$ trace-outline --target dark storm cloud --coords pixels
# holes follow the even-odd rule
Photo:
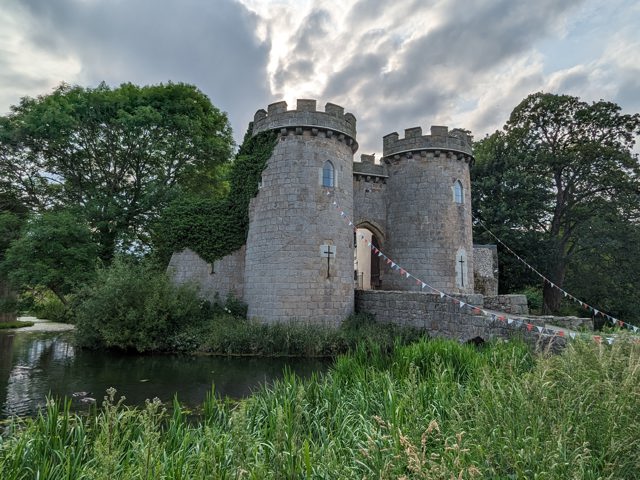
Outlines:
[[[153,0],[122,1],[40,0],[26,0],[21,6],[29,12],[30,22],[27,37],[33,44],[56,53],[74,54],[82,64],[82,80],[93,86],[103,80],[110,84],[117,84],[128,81],[143,84],[171,81],[192,83],[209,95],[215,105],[228,112],[233,123],[236,138],[242,135],[254,111],[266,102],[269,96],[266,69],[268,60],[269,44],[260,44],[255,34],[258,19],[242,5],[232,0],[176,0],[160,2]]]

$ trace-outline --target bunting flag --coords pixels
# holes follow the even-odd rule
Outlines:
[[[482,313],[485,317],[490,317],[492,322],[498,321],[505,322],[509,325],[515,324],[517,329],[525,325],[528,331],[533,331],[533,324],[493,313],[468,304],[463,301],[433,287],[407,271],[386,255],[361,233],[360,238],[366,243],[373,253],[384,259],[386,264],[408,279],[412,277],[416,280],[416,284],[423,290],[428,287],[431,291],[439,295],[441,299],[447,298],[462,309],[466,307],[473,307],[472,312],[476,314]],[[482,224],[479,220],[474,217],[485,229],[492,236],[511,253],[539,276],[553,288],[559,289],[565,297],[569,298],[595,314],[610,320],[612,325],[616,325],[638,333],[640,328],[617,319],[585,303],[563,290],[522,259]],[[561,329],[553,330],[540,326],[535,326],[539,335],[564,337],[567,333],[573,339],[579,336],[592,338],[596,343],[601,344],[602,340],[601,335],[581,334],[570,331],[565,331]],[[334,200],[332,203],[355,233],[357,233],[357,228],[353,222]],[[615,336],[605,337],[608,344],[612,344],[615,340]],[[640,344],[640,337],[633,341]],[[326,195],[332,195],[329,190]]]
[[[490,230],[488,228],[481,220],[472,215],[472,217],[477,223],[483,227],[486,232],[505,248],[510,254],[514,256],[529,269],[538,275],[544,282],[549,284],[553,288],[557,289],[566,297],[577,303],[579,303],[581,307],[592,312],[594,316],[600,316],[606,319],[611,319],[612,324],[615,325],[618,321],[620,327],[632,330],[634,326],[626,322],[624,322],[614,318],[598,309],[578,299],[564,290],[538,271],[523,259]]]

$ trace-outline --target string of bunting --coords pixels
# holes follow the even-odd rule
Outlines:
[[[525,327],[530,332],[535,332],[542,336],[553,337],[567,337],[574,339],[579,336],[584,337],[591,338],[597,343],[605,342],[611,345],[615,340],[615,336],[606,336],[585,334],[568,331],[558,328],[549,328],[533,324],[517,318],[511,318],[502,312],[497,313],[491,312],[477,306],[469,304],[430,285],[401,266],[369,241],[364,235],[360,234],[360,240],[365,244],[392,269],[407,279],[413,279],[418,286],[423,290],[427,289],[456,304],[462,309],[468,309],[475,314],[490,317],[492,322],[498,321],[510,326],[517,328]],[[337,202],[333,199],[332,204],[341,216],[357,235],[357,227]],[[326,191],[327,196],[331,196],[331,191]],[[640,338],[636,341],[640,344]]]
[[[578,304],[583,308],[593,313],[594,316],[600,316],[606,319],[614,326],[618,326],[637,333],[639,332],[640,328],[636,326],[618,319],[596,308],[572,295],[557,285],[522,258],[489,229],[481,220],[472,215],[472,218],[480,225],[499,243],[512,255],[530,270],[532,271],[546,283],[563,294],[564,297],[569,299]]]

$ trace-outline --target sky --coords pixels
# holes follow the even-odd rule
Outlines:
[[[383,135],[415,126],[443,125],[471,130],[477,140],[503,126],[513,108],[529,94],[540,91],[575,95],[588,102],[604,99],[618,103],[626,113],[640,112],[640,3],[636,0],[127,0],[0,0],[0,114],[5,114],[24,96],[45,95],[62,82],[95,88],[102,81],[113,86],[128,82],[144,85],[171,81],[195,84],[229,117],[236,140],[240,141],[255,111],[283,98],[293,109],[297,98],[317,98],[319,107],[328,102],[340,104],[356,116],[360,153],[381,155]]]

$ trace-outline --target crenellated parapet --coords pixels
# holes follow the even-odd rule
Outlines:
[[[350,113],[345,114],[343,107],[330,103],[326,103],[324,111],[318,111],[316,107],[316,100],[298,99],[296,110],[287,110],[287,104],[284,100],[269,105],[267,110],[261,109],[255,113],[253,124],[253,136],[263,131],[276,130],[283,136],[291,134],[301,135],[308,131],[312,136],[322,135],[328,138],[332,138],[345,143],[351,147],[354,153],[358,147],[356,140],[356,120],[354,115]]]
[[[456,129],[449,131],[447,126],[432,126],[429,135],[423,135],[421,126],[405,129],[405,137],[401,139],[396,131],[383,137],[383,160],[387,163],[394,159],[398,160],[403,157],[412,157],[417,155],[425,158],[432,154],[438,156],[443,153],[449,157],[465,161],[471,165],[474,161],[473,156],[471,138],[464,130]]]

